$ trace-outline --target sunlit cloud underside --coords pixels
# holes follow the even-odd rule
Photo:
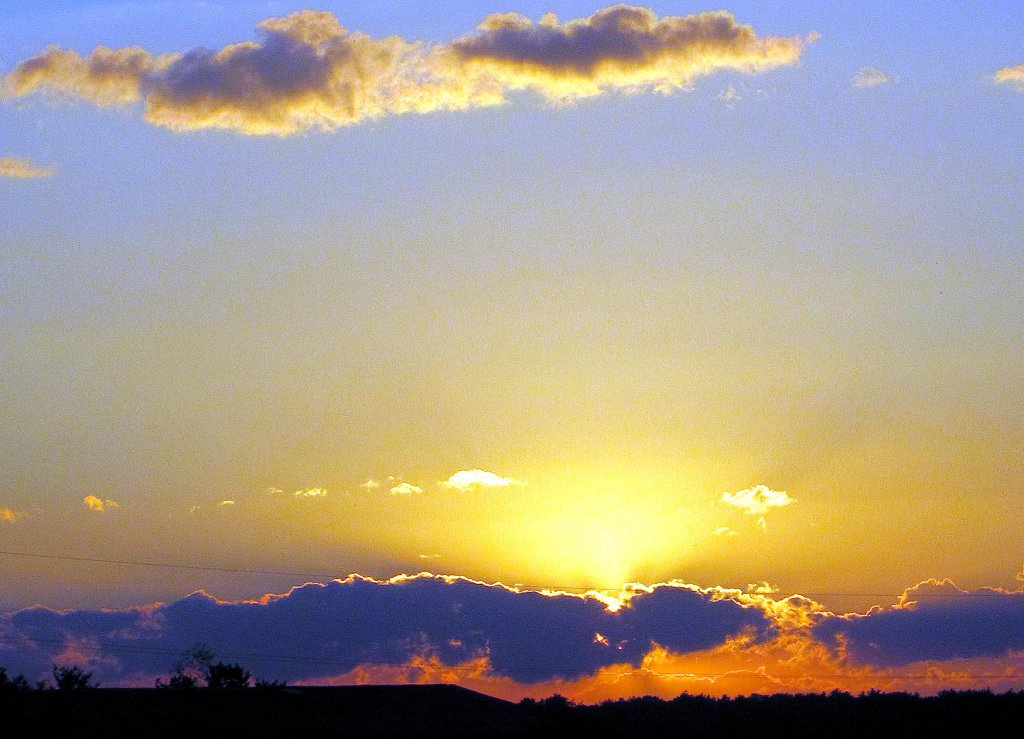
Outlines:
[[[257,675],[307,684],[438,681],[455,682],[509,697],[550,694],[554,689],[581,701],[633,694],[675,695],[685,690],[719,694],[805,690],[889,688],[933,692],[950,687],[1024,688],[1024,590],[961,590],[949,581],[929,580],[907,590],[896,604],[861,615],[836,615],[807,598],[698,587],[678,582],[631,587],[616,596],[522,590],[460,578],[424,574],[381,581],[359,576],[300,587],[253,601],[225,602],[201,592],[175,602],[121,610],[65,611],[31,608],[0,617],[8,646],[2,656],[8,667],[31,676],[44,675],[52,664],[82,664],[110,685],[144,685],[170,670],[176,655],[201,641],[226,658],[241,654]]]

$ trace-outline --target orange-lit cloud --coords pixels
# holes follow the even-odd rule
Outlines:
[[[551,13],[536,23],[516,13],[491,14],[471,33],[441,45],[407,41],[397,36],[378,38],[345,29],[331,12],[306,10],[260,22],[261,40],[235,43],[216,50],[199,49],[159,56],[137,47],[114,49],[99,47],[87,55],[53,46],[19,65],[3,79],[2,93],[13,98],[45,90],[105,106],[143,102],[145,120],[177,131],[216,128],[257,135],[286,135],[312,130],[328,131],[384,115],[466,109],[505,103],[508,91],[531,90],[549,100],[564,103],[609,92],[673,91],[690,89],[695,78],[725,69],[754,74],[797,62],[805,45],[814,37],[761,37],[726,11],[659,18],[652,10],[619,4],[585,18],[559,23]]]
[[[854,87],[875,87],[884,85],[890,82],[890,78],[883,72],[877,69],[870,67],[863,67],[854,74],[852,81]]]
[[[20,520],[24,517],[24,514],[7,507],[0,507],[0,522],[9,523],[14,523]]]
[[[420,487],[407,482],[400,482],[400,483],[390,488],[390,493],[394,495],[410,495],[422,493],[423,489]]]
[[[540,697],[557,692],[584,703],[645,693],[670,698],[684,691],[718,695],[804,691],[895,689],[933,693],[952,687],[1024,688],[1024,593],[987,588],[965,592],[946,580],[927,581],[906,591],[918,603],[874,608],[864,614],[834,614],[809,598],[671,583],[632,586],[614,610],[594,594],[545,593],[482,583],[464,578],[421,574],[382,581],[356,576],[323,584],[308,584],[251,601],[230,602],[199,592],[176,602],[131,609],[79,612],[33,608],[0,616],[0,627],[20,649],[7,651],[8,666],[26,674],[45,673],[58,655],[78,654],[85,643],[105,684],[152,684],[152,676],[168,669],[167,658],[201,640],[226,659],[245,654],[247,666],[260,676],[313,684],[376,682],[455,682],[507,698]]]
[[[313,487],[304,489],[296,490],[293,495],[298,498],[322,498],[327,496],[328,492],[326,488],[318,487]]]
[[[440,484],[445,487],[463,492],[472,491],[487,488],[505,488],[522,485],[522,482],[508,477],[503,477],[491,472],[478,469],[458,471]]]
[[[1018,89],[1024,90],[1024,64],[1015,66],[1007,67],[998,70],[993,77],[996,83],[1012,85]]]
[[[54,165],[36,165],[22,158],[16,157],[0,157],[0,176],[22,179],[35,179],[51,177],[58,171]]]
[[[784,491],[775,491],[764,485],[757,485],[752,488],[744,489],[734,493],[723,493],[721,499],[722,503],[739,508],[749,515],[757,515],[762,516],[772,508],[783,507],[797,502]]]
[[[217,503],[217,507],[230,507],[236,505],[236,501],[228,499],[222,500]]]
[[[93,495],[88,495],[83,498],[83,503],[89,510],[101,513],[108,510],[118,508],[119,504],[115,501],[110,499],[102,499]]]

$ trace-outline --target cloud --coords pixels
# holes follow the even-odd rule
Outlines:
[[[378,38],[344,28],[331,12],[306,10],[260,22],[261,40],[231,44],[218,50],[198,49],[158,56],[138,47],[115,49],[100,46],[87,56],[54,45],[18,65],[2,81],[4,96],[21,97],[41,90],[73,97],[104,107],[142,102],[146,121],[178,131],[215,128],[256,135],[286,135],[315,130],[328,131],[385,115],[467,109],[506,103],[509,91],[530,90],[560,104],[610,92],[674,91],[690,89],[695,78],[725,69],[754,74],[799,61],[803,47],[815,37],[760,37],[725,11],[659,18],[647,8],[619,5],[598,11],[589,17],[560,23],[549,13],[538,24],[516,13],[490,14],[473,32],[447,43],[431,44],[394,37]]]
[[[268,595],[256,601],[224,602],[200,592],[173,603],[124,610],[66,611],[32,608],[0,617],[0,630],[20,648],[3,655],[7,668],[33,676],[44,673],[69,644],[91,643],[96,660],[114,659],[98,669],[97,678],[106,683],[140,681],[168,671],[179,653],[197,642],[207,643],[218,656],[243,662],[257,675],[292,681],[335,675],[364,664],[401,666],[418,657],[429,657],[448,667],[485,657],[491,673],[527,684],[590,674],[611,664],[639,665],[656,644],[679,653],[711,648],[743,632],[754,643],[772,636],[771,621],[758,609],[687,586],[664,585],[636,593],[628,606],[612,613],[598,597],[521,591],[459,578],[421,575],[381,581],[355,576],[325,584],[307,584],[280,595]]]
[[[995,73],[994,78],[995,82],[1001,84],[1008,84],[1013,86],[1020,90],[1024,90],[1024,64],[1015,66],[1002,68]]]
[[[378,480],[375,480],[371,478],[358,486],[367,490],[374,490],[380,488],[382,483]]]
[[[423,489],[420,487],[407,482],[402,482],[390,488],[390,493],[396,495],[409,495],[422,493]]]
[[[772,490],[764,485],[757,485],[752,488],[741,490],[735,493],[723,493],[721,499],[723,503],[742,509],[747,514],[761,516],[773,508],[782,507],[797,502],[785,492]]]
[[[6,507],[0,507],[0,522],[7,523],[14,523],[22,519],[25,514]]]
[[[326,488],[318,487],[314,487],[310,488],[295,491],[293,495],[300,498],[322,498],[327,496],[328,492]]]
[[[108,510],[117,508],[120,506],[116,501],[108,499],[102,499],[93,495],[88,495],[83,498],[83,503],[89,510],[101,513]]]
[[[985,588],[962,590],[949,580],[928,580],[904,592],[898,607],[874,611],[864,615],[831,616],[815,626],[814,635],[826,643],[842,649],[857,662],[884,666],[903,665],[928,660],[945,660],[1004,656],[1010,652],[1024,650],[1024,592]]]
[[[464,578],[423,574],[380,581],[355,575],[323,584],[308,583],[284,593],[246,601],[221,601],[201,591],[171,603],[124,609],[58,611],[37,607],[0,615],[2,664],[35,680],[48,674],[52,663],[78,662],[106,685],[152,685],[154,677],[166,675],[181,653],[199,641],[208,644],[219,658],[240,662],[260,677],[309,684],[345,684],[375,682],[452,682],[514,699],[560,693],[587,703],[629,695],[677,696],[683,690],[714,695],[880,689],[934,692],[952,687],[1024,688],[1024,594],[987,589],[964,592],[947,581],[929,581],[907,591],[915,600],[857,615],[837,615],[803,596],[780,597],[767,583],[753,583],[752,593],[673,582],[631,587],[615,610],[598,594],[547,593],[486,584]]]
[[[215,504],[219,507],[228,507],[236,505],[236,501],[232,500],[222,500]]]
[[[717,99],[722,101],[730,108],[735,107],[736,103],[742,99],[742,95],[738,89],[732,85],[730,85],[717,96]]]
[[[854,74],[852,81],[853,87],[874,87],[883,85],[889,83],[891,80],[886,74],[879,70],[871,67],[863,67]]]
[[[720,527],[712,531],[713,535],[718,536],[731,537],[738,536],[738,532],[733,530],[728,527]]]
[[[55,166],[51,165],[36,165],[22,158],[16,157],[0,157],[0,176],[23,179],[30,179],[47,178],[56,174],[57,170]]]
[[[613,91],[631,93],[647,91],[666,93],[690,89],[695,78],[725,69],[753,74],[797,62],[804,46],[815,37],[757,37],[752,27],[738,23],[732,14],[725,11],[659,18],[651,9],[619,4],[598,11],[589,17],[559,23],[554,14],[546,14],[537,25],[527,17],[514,13],[491,14],[478,27],[477,32],[453,41],[448,49],[471,73],[496,80],[505,90],[530,89],[553,101],[565,102]]]
[[[463,492],[478,490],[482,488],[504,488],[523,485],[523,483],[512,478],[502,477],[494,473],[478,469],[458,471],[440,485],[445,487]]]

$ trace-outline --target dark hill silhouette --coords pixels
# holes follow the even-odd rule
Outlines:
[[[285,687],[214,690],[103,689],[81,690],[19,690],[0,693],[0,707],[7,727],[25,727],[12,736],[39,737],[247,737],[417,737],[518,736],[539,737],[582,733],[589,737],[794,737],[926,736],[936,733],[975,737],[1016,736],[1024,722],[1024,692],[996,694],[987,691],[949,692],[926,698],[904,693],[782,695],[724,699],[684,695],[670,701],[648,698],[613,701],[594,706],[577,706],[559,696],[516,704],[450,685]]]

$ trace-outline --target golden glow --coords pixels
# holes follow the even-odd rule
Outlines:
[[[625,583],[640,579],[651,579],[651,572],[668,564],[683,566],[707,527],[699,517],[677,513],[679,492],[668,481],[623,468],[608,466],[589,469],[578,468],[532,480],[529,488],[513,494],[524,498],[520,507],[506,501],[502,504],[511,518],[503,521],[494,551],[485,554],[508,562],[519,575],[556,588],[594,588],[616,592]]]

